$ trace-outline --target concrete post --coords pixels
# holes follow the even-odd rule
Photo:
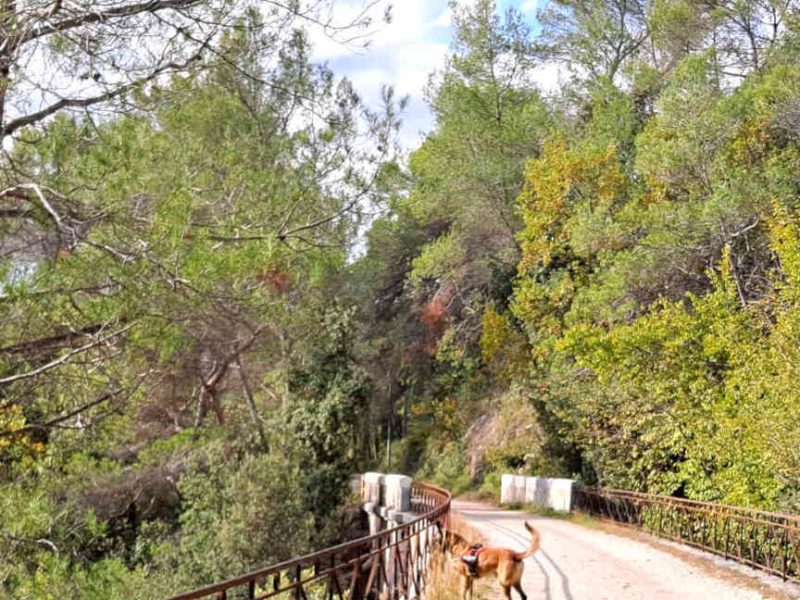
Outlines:
[[[512,503],[513,491],[513,481],[514,475],[508,474],[503,474],[501,477],[501,493],[500,502],[505,504]]]
[[[362,499],[364,503],[364,509],[368,516],[370,536],[376,534],[383,529],[383,520],[376,509],[381,506],[384,475],[376,472],[368,472],[363,475],[361,479]]]
[[[527,477],[525,483],[525,504],[534,504],[536,501],[536,495],[539,478],[537,477]]]
[[[550,479],[546,478],[536,478],[536,490],[534,496],[534,505],[541,507],[549,507],[549,497]]]
[[[362,501],[369,502],[379,505],[383,505],[383,489],[385,476],[381,473],[373,472],[368,472],[363,475],[362,480],[362,490],[363,494]]]
[[[573,481],[572,479],[551,479],[550,494],[548,505],[555,510],[565,512],[571,511],[571,500]]]
[[[571,511],[571,501],[573,480],[560,478],[525,477],[505,473],[501,478],[501,503],[526,503],[559,511],[567,512]]]
[[[384,476],[385,492],[384,505],[390,509],[402,512],[407,512],[411,510],[411,492],[412,480],[409,476],[394,474],[390,474]]]
[[[390,529],[414,519],[419,516],[411,512],[412,488],[412,479],[408,476],[396,474],[384,474],[372,472],[364,474],[361,478],[361,490],[364,510],[368,515],[371,535],[386,529]],[[380,593],[380,597],[397,598],[402,591],[403,600],[411,600],[418,595],[410,578],[418,578],[421,569],[426,568],[418,552],[428,541],[429,533],[426,529],[401,542],[398,532],[392,533],[390,546],[382,551],[385,567],[383,584]],[[403,573],[396,568],[395,557],[403,566],[408,566],[407,581],[402,581],[395,585],[395,577],[399,578]]]
[[[520,504],[526,502],[526,477],[518,475],[502,475],[501,480],[501,503],[508,503]]]

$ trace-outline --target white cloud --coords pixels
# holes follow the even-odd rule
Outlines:
[[[381,85],[393,85],[397,97],[409,96],[409,104],[403,116],[403,125],[400,135],[401,143],[408,149],[420,144],[420,131],[428,131],[432,125],[432,117],[424,101],[423,92],[430,73],[443,67],[447,53],[451,30],[450,12],[445,0],[404,0],[393,5],[391,23],[380,23],[385,4],[376,5],[369,14],[373,17],[373,26],[367,32],[370,44],[366,49],[360,46],[364,40],[355,40],[349,44],[343,44],[317,32],[311,32],[311,40],[314,45],[313,59],[328,62],[335,72],[349,77],[361,96],[370,107],[377,108],[380,104]],[[343,0],[335,4],[336,22],[346,22],[355,18],[363,9],[365,2],[358,0]]]
[[[518,10],[525,15],[532,15],[536,13],[537,9],[541,6],[541,2],[538,0],[525,0],[519,4]]]
[[[366,36],[346,44],[324,35],[319,31],[310,31],[311,39],[314,46],[313,59],[328,63],[336,73],[349,77],[368,106],[379,108],[381,86],[387,84],[395,87],[396,97],[409,96],[409,104],[404,114],[400,140],[406,149],[414,149],[421,141],[421,133],[429,132],[433,125],[433,118],[424,100],[424,89],[431,73],[444,67],[452,34],[452,16],[446,0],[403,0],[393,3],[391,24],[380,22],[387,2],[380,2],[369,11],[374,23],[368,31],[355,32]],[[546,94],[555,93],[560,87],[561,73],[555,64],[543,64],[532,73],[534,80]],[[337,24],[354,20],[370,4],[369,0],[337,0],[334,5],[334,14]],[[499,11],[512,4],[533,21],[537,7],[542,6],[546,0],[501,0],[498,4]],[[363,48],[363,42],[370,41],[368,48]]]

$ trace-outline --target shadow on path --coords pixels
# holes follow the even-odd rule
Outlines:
[[[550,582],[550,578],[544,566],[535,555],[532,557],[538,566],[544,577],[545,587],[545,600],[551,600]]]

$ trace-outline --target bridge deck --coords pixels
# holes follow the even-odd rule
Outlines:
[[[660,543],[651,543],[648,536],[634,534],[621,536],[599,529],[588,528],[568,521],[531,516],[517,511],[507,511],[474,502],[453,501],[453,510],[459,512],[468,523],[483,533],[488,543],[522,550],[527,546],[530,537],[523,527],[523,520],[530,520],[542,533],[542,546],[535,556],[526,560],[523,588],[531,600],[639,600],[667,599],[696,600],[753,600],[761,598],[800,598],[800,586],[776,582],[767,587],[763,575],[753,571],[751,575],[742,574],[744,568],[726,568],[717,557],[699,558],[698,552],[677,550]]]

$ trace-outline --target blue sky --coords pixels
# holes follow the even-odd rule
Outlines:
[[[404,114],[400,140],[407,149],[412,149],[420,143],[423,134],[431,129],[433,121],[424,99],[424,89],[430,74],[443,67],[452,33],[451,16],[446,0],[394,0],[393,5],[393,19],[391,24],[376,25],[369,48],[365,50],[353,45],[340,44],[320,36],[312,36],[315,46],[314,59],[327,62],[336,73],[349,77],[365,101],[372,106],[379,106],[380,88],[382,84],[392,84],[398,96],[409,95],[410,101]],[[498,10],[503,11],[512,6],[529,16],[531,23],[535,28],[535,10],[548,0],[498,0]],[[334,16],[338,19],[346,19],[360,11],[365,0],[336,0]],[[554,78],[552,72],[542,72],[542,84],[546,87]],[[383,9],[382,5],[375,12],[378,21]]]

